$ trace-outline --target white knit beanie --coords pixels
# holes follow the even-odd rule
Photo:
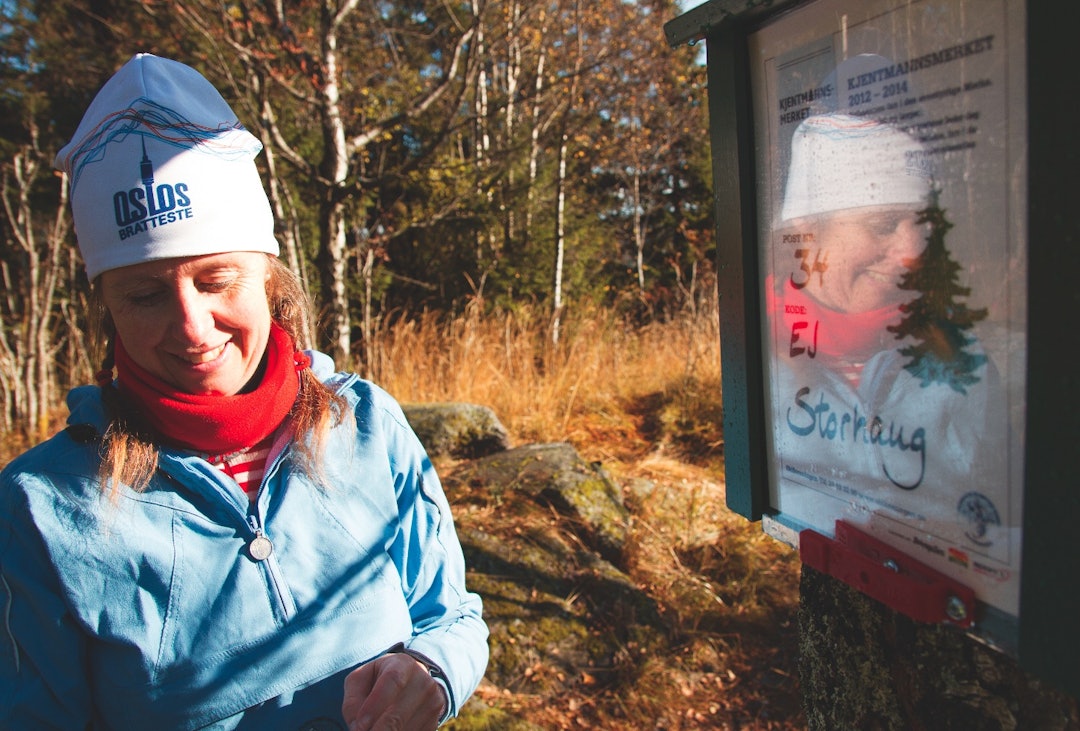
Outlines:
[[[929,159],[920,144],[909,135],[888,124],[870,119],[841,114],[826,114],[807,118],[797,128],[792,139],[790,164],[781,216],[783,222],[807,216],[866,206],[927,204],[932,179]]]
[[[78,243],[90,279],[107,270],[152,260],[238,251],[279,252],[271,209],[253,158],[263,149],[258,139],[246,131],[218,91],[198,72],[185,64],[147,54],[135,55],[103,86],[87,110],[71,142],[58,153],[54,165],[69,175],[71,204]]]

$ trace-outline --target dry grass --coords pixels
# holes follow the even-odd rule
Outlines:
[[[588,456],[591,449],[623,449],[622,438],[632,431],[634,417],[647,399],[685,400],[687,388],[719,409],[720,362],[716,312],[714,303],[695,313],[687,313],[666,323],[633,328],[612,312],[591,307],[564,315],[559,343],[552,343],[549,312],[527,308],[484,317],[477,308],[449,321],[432,312],[383,326],[372,371],[372,378],[403,402],[469,402],[490,406],[510,431],[514,443],[571,441]]]

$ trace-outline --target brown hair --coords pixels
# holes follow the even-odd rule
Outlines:
[[[147,487],[157,467],[160,436],[133,413],[111,383],[102,386],[102,397],[110,422],[102,438],[99,476],[103,487],[115,498],[120,485],[127,485],[138,492]],[[295,440],[292,447],[302,469],[313,478],[320,478],[319,460],[330,430],[350,416],[345,399],[328,388],[307,368],[300,372],[299,391],[290,415],[295,433],[303,436]],[[298,277],[277,257],[267,254],[270,275],[266,287],[271,317],[290,335],[297,347],[304,347],[303,336],[309,313],[309,302]],[[99,327],[99,339],[105,342],[102,369],[110,372],[114,365],[114,346],[115,328],[102,296],[99,278],[92,286],[92,302]]]

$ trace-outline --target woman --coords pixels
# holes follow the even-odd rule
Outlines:
[[[57,164],[70,175],[72,208],[80,247],[100,310],[107,355],[98,384],[71,391],[69,428],[8,464],[0,488],[0,727],[7,729],[432,729],[457,712],[482,678],[488,655],[480,598],[465,589],[463,556],[437,475],[397,403],[375,386],[348,373],[335,373],[328,356],[295,350],[306,307],[298,281],[278,259],[273,220],[253,159],[261,148],[213,87],[191,67],[149,55],[137,55],[102,88]]]

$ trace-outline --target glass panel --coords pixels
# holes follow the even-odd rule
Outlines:
[[[1021,2],[945,0],[819,0],[779,18],[750,37],[758,183],[770,467],[770,502],[784,526],[832,535],[835,519],[856,523],[907,554],[974,588],[981,601],[1013,618],[1018,614],[1021,524],[1026,312],[1026,196],[1023,8]]]

